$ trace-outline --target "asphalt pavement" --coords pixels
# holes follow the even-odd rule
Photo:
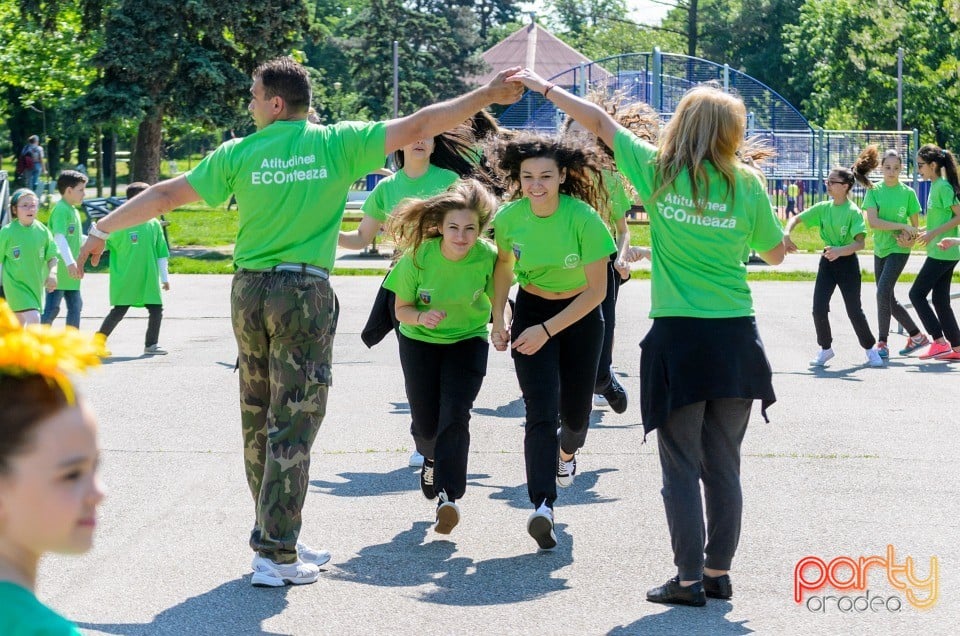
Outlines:
[[[656,433],[644,437],[639,417],[638,343],[649,327],[649,282],[635,280],[622,287],[614,362],[632,402],[624,415],[597,408],[573,487],[561,491],[556,508],[558,549],[539,554],[524,527],[529,513],[523,467],[523,406],[510,356],[491,351],[488,373],[473,412],[468,486],[461,523],[449,537],[432,532],[434,505],[420,495],[417,472],[406,465],[410,452],[409,415],[394,337],[369,350],[359,338],[379,277],[333,277],[342,308],[327,416],[314,447],[302,540],[334,553],[317,584],[281,589],[251,588],[249,536],[253,507],[243,474],[234,342],[229,321],[229,276],[172,276],[160,341],[170,355],[151,358],[141,356],[147,312],[133,308],[109,341],[114,356],[79,382],[99,416],[103,480],[107,490],[93,551],[83,556],[44,559],[38,595],[91,634],[865,634],[949,634],[960,624],[960,550],[957,540],[959,365],[894,356],[882,369],[868,368],[838,297],[832,315],[837,356],[823,371],[806,365],[817,350],[810,313],[813,283],[754,283],[759,326],[773,367],[778,398],[766,424],[755,408],[743,448],[744,526],[732,573],[735,595],[731,601],[710,600],[704,609],[648,604],[643,594],[675,573],[661,498]],[[108,310],[106,275],[88,275],[83,284],[84,330],[95,330]],[[871,285],[864,285],[864,304],[871,326],[877,325]],[[795,567],[810,556],[802,574],[801,603],[795,602]],[[824,589],[815,589],[823,571],[831,576]],[[910,559],[912,584],[900,569]],[[934,593],[923,578],[937,581]],[[928,598],[933,608],[917,609]]]

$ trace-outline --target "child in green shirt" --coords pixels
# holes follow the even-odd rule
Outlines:
[[[167,351],[158,346],[158,342],[163,310],[160,287],[167,292],[170,288],[168,266],[169,250],[158,219],[151,219],[146,222],[111,234],[107,241],[107,246],[110,250],[110,300],[112,307],[98,331],[104,342],[123,318],[131,306],[144,307],[148,310],[148,323],[145,339],[144,356],[166,355]],[[128,200],[149,188],[147,183],[137,182],[129,185],[127,189]]]
[[[788,252],[795,252],[797,248],[788,235],[799,223],[819,228],[820,235],[826,246],[821,257],[814,291],[813,314],[817,340],[821,350],[809,365],[822,368],[835,355],[832,349],[832,334],[828,316],[830,299],[838,286],[844,299],[847,314],[866,353],[866,363],[879,368],[883,363],[862,308],[861,299],[861,274],[856,252],[864,247],[866,231],[864,220],[859,208],[848,198],[858,172],[844,168],[834,168],[825,181],[831,200],[820,202],[797,216],[791,217],[787,223],[784,243]]]
[[[49,228],[59,251],[59,263],[56,289],[47,293],[41,323],[51,325],[59,313],[61,301],[66,299],[67,309],[66,324],[79,329],[83,302],[80,293],[80,275],[75,259],[78,254],[82,241],[81,220],[77,207],[82,203],[88,178],[83,173],[73,170],[66,170],[61,172],[57,180],[57,186],[62,198],[55,206],[48,221]]]
[[[96,473],[98,458],[95,418],[85,401],[78,399],[64,369],[78,370],[97,362],[100,351],[91,339],[74,330],[23,329],[5,301],[0,301],[0,404],[4,405],[0,424],[0,600],[0,634],[7,636],[80,636],[76,626],[40,602],[35,595],[40,559],[47,552],[80,554],[90,549],[96,522],[96,509],[104,497]]]
[[[8,304],[23,325],[40,323],[41,296],[45,288],[48,292],[55,290],[57,283],[57,249],[49,230],[36,218],[40,200],[31,190],[24,188],[16,191],[11,195],[11,211],[14,221],[0,230],[0,278]]]

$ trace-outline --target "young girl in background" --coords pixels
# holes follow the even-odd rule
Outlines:
[[[44,289],[52,293],[57,287],[58,248],[48,229],[36,219],[40,200],[31,190],[24,188],[14,192],[10,197],[11,210],[14,220],[0,230],[0,274],[5,295],[10,307],[23,325],[40,323]]]
[[[920,204],[914,189],[901,182],[899,177],[903,165],[897,150],[887,150],[879,162],[883,172],[883,180],[877,184],[863,185],[867,188],[862,207],[866,213],[869,226],[874,230],[874,261],[878,315],[878,334],[877,351],[883,359],[889,357],[888,340],[891,315],[908,333],[909,339],[899,354],[906,355],[928,344],[928,340],[918,327],[908,312],[896,299],[894,289],[911,253],[910,243],[904,243],[901,237],[916,237],[919,223]],[[868,146],[857,161],[868,171],[874,169],[878,162],[878,152],[876,146]]]
[[[35,596],[40,558],[47,552],[79,554],[90,549],[96,522],[96,509],[104,497],[96,475],[98,456],[95,419],[87,404],[77,396],[66,374],[99,362],[100,349],[92,340],[73,329],[63,330],[40,327],[21,328],[11,309],[0,299],[0,402],[3,412],[0,422],[0,634],[7,636],[80,636],[76,626],[40,602]]]
[[[511,200],[498,211],[493,222],[498,250],[491,336],[494,346],[503,352],[511,341],[511,350],[526,409],[524,449],[529,498],[534,508],[526,529],[542,550],[555,548],[554,507],[557,486],[571,486],[577,470],[575,454],[585,443],[603,337],[603,318],[599,305],[606,295],[607,263],[617,248],[597,209],[605,206],[599,157],[580,146],[527,133],[500,143],[494,163],[512,192]],[[507,327],[504,310],[515,275],[520,286],[511,325]]]
[[[861,345],[865,351],[867,365],[878,367],[884,365],[862,308],[861,299],[861,274],[856,252],[864,247],[866,232],[864,220],[859,208],[848,198],[857,176],[866,181],[866,174],[873,168],[859,159],[854,169],[833,168],[825,182],[831,199],[816,204],[797,216],[791,217],[786,225],[784,243],[788,252],[797,252],[797,247],[790,238],[791,230],[801,224],[818,228],[825,245],[819,264],[813,299],[813,317],[817,340],[821,348],[816,357],[810,362],[810,366],[823,367],[835,354],[832,347],[832,333],[829,321],[829,307],[834,291],[839,287],[850,320]]]
[[[921,177],[932,182],[927,201],[926,226],[918,237],[918,243],[926,246],[927,257],[909,293],[910,298],[924,326],[933,342],[920,359],[960,360],[960,329],[950,303],[950,289],[953,272],[960,258],[960,249],[950,239],[957,236],[960,223],[960,181],[955,160],[951,153],[934,145],[928,144],[921,147],[917,155],[917,166]],[[937,241],[944,242],[945,248],[939,246]],[[926,298],[931,295],[932,306]]]
[[[478,181],[465,180],[447,191],[425,200],[410,200],[395,210],[387,225],[403,254],[383,284],[396,295],[395,311],[399,324],[399,352],[412,419],[412,433],[418,452],[424,456],[420,481],[423,495],[437,502],[435,531],[447,535],[459,523],[460,509],[456,503],[465,493],[470,434],[469,430],[470,412],[487,370],[488,336],[496,247],[480,237],[498,202]]]

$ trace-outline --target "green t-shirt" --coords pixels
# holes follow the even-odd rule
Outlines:
[[[618,172],[607,170],[603,170],[603,181],[607,191],[609,210],[609,217],[612,235],[616,238],[616,222],[625,217],[627,211],[631,209],[633,204],[623,182],[622,177]]]
[[[862,213],[855,203],[849,199],[840,205],[835,205],[832,200],[823,201],[814,205],[799,215],[799,220],[809,227],[818,227],[820,237],[826,246],[833,246],[838,247],[850,244],[861,234],[866,235],[866,227]]]
[[[799,186],[795,183],[790,183],[787,188],[787,196],[790,198],[796,199],[799,193]]]
[[[2,266],[2,281],[8,304],[13,311],[41,310],[45,283],[48,273],[47,262],[51,259],[57,257],[58,251],[52,236],[46,226],[36,220],[29,226],[24,226],[15,220],[0,230],[0,266]]]
[[[446,312],[446,316],[434,330],[418,325],[400,324],[400,332],[411,339],[440,344],[448,344],[474,337],[487,338],[493,292],[493,271],[496,259],[496,247],[484,240],[480,239],[462,260],[450,261],[440,251],[440,237],[423,241],[415,259],[410,252],[403,255],[388,275],[383,285],[403,301],[414,301],[418,311],[441,310]]]
[[[457,174],[430,164],[426,173],[415,179],[411,178],[404,173],[402,169],[378,182],[361,207],[364,214],[384,223],[392,212],[404,199],[413,198],[427,198],[444,191],[459,179]]]
[[[954,215],[951,206],[958,204],[958,200],[953,189],[948,181],[941,177],[932,183],[928,196],[926,214],[927,218],[926,227],[930,229],[934,229],[950,221]],[[926,246],[927,257],[939,260],[960,260],[960,246],[956,246],[943,251],[938,247],[937,243],[944,238],[958,237],[958,227],[954,228],[939,235]]]
[[[235,194],[239,213],[239,228],[234,254],[234,263],[237,268],[265,269],[284,262],[305,263],[329,269],[333,268],[341,222],[350,185],[359,178],[382,166],[385,158],[386,123],[342,122],[332,126],[322,126],[300,121],[277,121],[247,137],[225,142],[186,175],[188,181],[202,199],[210,205],[219,205]]]
[[[901,183],[891,187],[881,182],[867,190],[861,208],[865,210],[876,207],[879,220],[897,223],[908,224],[911,217],[919,213],[921,209],[917,195],[913,188]],[[874,251],[876,256],[883,258],[892,253],[910,253],[911,249],[907,247],[902,247],[897,244],[898,230],[890,230],[874,229]]]
[[[49,219],[48,226],[53,236],[60,234],[64,235],[75,261],[80,249],[82,230],[81,218],[77,209],[61,198],[54,208]],[[58,279],[57,290],[79,290],[81,281],[70,276],[67,266],[60,256],[58,268]]]
[[[110,233],[105,246],[110,251],[109,268],[110,290],[110,301],[113,306],[120,305],[142,307],[148,304],[162,304],[159,276],[158,258],[169,258],[169,250],[165,240],[160,222],[156,219],[151,219],[145,223]]]
[[[651,198],[656,189],[656,148],[624,130],[618,130],[613,144],[618,170],[630,180],[644,204],[650,219],[652,256],[651,273],[651,317],[687,317],[720,318],[750,316],[754,314],[743,256],[747,248],[765,252],[775,248],[783,239],[782,227],[774,213],[761,176],[747,166],[736,169],[734,186],[735,198],[728,192],[719,172],[709,162],[703,166],[709,178],[709,187],[705,193],[706,207],[699,214],[692,200],[689,176],[682,173],[670,188]]]
[[[32,592],[18,585],[8,582],[0,582],[0,633],[4,636],[81,636],[79,629],[71,622],[53,611],[40,602]]]
[[[498,249],[511,251],[515,257],[514,273],[521,286],[532,284],[547,292],[566,292],[582,287],[587,283],[583,265],[608,257],[617,250],[608,229],[597,212],[587,204],[575,198],[561,194],[557,210],[548,217],[538,217],[532,211],[529,199],[525,198],[505,204],[497,212],[492,222]]]

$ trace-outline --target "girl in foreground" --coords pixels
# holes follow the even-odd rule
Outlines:
[[[423,455],[420,483],[424,496],[437,502],[435,531],[447,535],[459,523],[460,511],[456,502],[465,494],[469,440],[470,411],[486,374],[495,247],[480,237],[498,202],[480,183],[468,179],[426,200],[411,200],[397,208],[387,225],[403,254],[383,284],[396,295],[395,313],[399,322],[399,351],[412,418],[412,432],[417,451]]]
[[[66,330],[35,326],[22,330],[10,308],[0,299],[0,401],[4,415],[0,419],[0,633],[5,636],[54,635],[80,635],[75,625],[41,603],[35,596],[39,562],[45,552],[80,554],[90,549],[96,521],[96,509],[104,497],[96,475],[98,455],[95,418],[85,402],[77,398],[66,374],[99,362],[100,346],[74,329]]]

